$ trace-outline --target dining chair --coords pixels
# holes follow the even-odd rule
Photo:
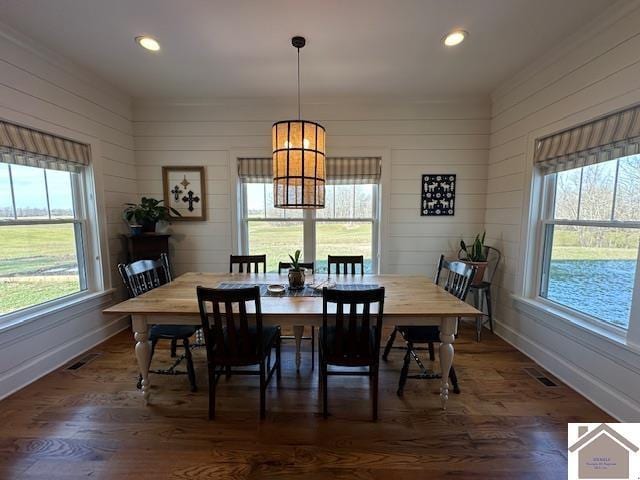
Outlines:
[[[154,354],[156,346],[159,340],[171,340],[171,357],[176,357],[176,342],[181,339],[185,353],[176,359],[172,366],[166,369],[157,369],[149,370],[150,373],[169,375],[187,374],[192,392],[197,390],[196,380],[191,351],[190,338],[199,330],[199,326],[185,325],[153,325],[149,332],[149,339],[151,343],[151,360]],[[158,260],[141,260],[128,264],[119,264],[118,269],[130,298],[136,297],[162,285],[172,281],[167,254],[163,253]],[[187,372],[176,370],[177,366],[186,358]],[[141,374],[138,381],[138,388],[141,388]]]
[[[320,376],[322,392],[323,416],[328,417],[328,375],[353,375],[369,377],[372,396],[372,417],[374,421],[378,419],[378,395],[379,353],[385,291],[384,287],[366,290],[347,290],[329,289],[325,287],[323,291],[323,318],[320,333]],[[359,367],[359,370],[329,370],[329,366],[346,367],[350,368]],[[329,304],[335,304],[335,313],[329,313]],[[376,304],[377,308],[372,312],[371,304]],[[363,306],[358,313],[358,305]],[[361,367],[367,368],[364,372]]]
[[[434,343],[440,343],[440,330],[438,326],[395,326],[386,344],[382,357],[386,361],[395,340],[396,334],[400,333],[406,345],[406,351],[400,377],[397,395],[402,396],[407,379],[428,379],[441,378],[441,375],[427,371],[416,351],[425,350],[414,345],[427,343],[431,362],[435,360]],[[470,285],[476,271],[475,266],[459,261],[452,261],[446,260],[444,255],[441,255],[438,266],[434,283],[443,287],[447,292],[461,300],[465,299],[469,291]],[[455,370],[452,364],[449,374],[454,393],[459,394],[460,390]],[[420,374],[414,375],[407,375],[412,357],[421,370]]]
[[[332,265],[334,265],[336,274],[349,274],[355,275],[357,270],[356,266],[360,266],[360,274],[364,274],[364,258],[362,255],[358,256],[340,256],[328,255],[328,274],[332,274]]]
[[[266,255],[230,255],[229,273],[233,273],[234,264],[238,266],[238,273],[248,273],[260,273],[259,270],[260,264],[262,267],[262,273],[266,273]],[[252,272],[252,264],[254,268]]]
[[[301,340],[310,340],[311,344],[311,351],[312,355],[311,362],[311,369],[314,370],[315,360],[315,326],[311,324],[311,336],[301,336]],[[281,274],[288,271],[292,266],[291,262],[279,262],[278,273]],[[315,269],[314,262],[302,262],[298,264],[313,274],[315,273]],[[295,335],[282,335],[281,339],[295,339]],[[304,334],[304,326],[294,325],[294,329],[301,329]],[[300,346],[296,345],[297,350],[296,355],[298,355]]]
[[[477,284],[471,284],[470,289],[474,299],[474,306],[484,313],[485,301],[487,309],[486,320],[484,315],[476,317],[476,338],[479,343],[481,337],[482,327],[488,320],[491,333],[493,333],[492,299],[491,292],[492,283],[501,261],[502,257],[501,251],[494,247],[488,246],[484,246],[484,251],[487,261],[487,265],[482,282]],[[458,258],[462,260],[463,250],[458,251]]]
[[[207,357],[209,385],[209,419],[215,419],[216,386],[224,368],[227,374],[232,367],[260,366],[258,370],[230,370],[235,375],[256,375],[260,377],[260,418],[264,419],[266,415],[266,389],[274,373],[281,379],[280,345],[280,326],[263,326],[262,318],[259,286],[231,289],[214,289],[197,286],[197,295]],[[254,304],[254,314],[250,316],[247,307],[248,301]],[[275,362],[271,367],[271,353],[275,348]],[[223,304],[224,310],[220,309]]]

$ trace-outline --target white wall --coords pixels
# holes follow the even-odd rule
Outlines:
[[[486,168],[488,157],[489,106],[487,100],[461,99],[454,101],[418,101],[395,99],[325,99],[321,101],[307,101],[303,107],[303,117],[322,123],[327,130],[327,152],[328,156],[351,155],[380,155],[383,159],[383,205],[382,270],[387,273],[421,273],[431,275],[440,253],[453,250],[461,237],[469,238],[482,230],[484,219]],[[233,248],[232,195],[231,174],[238,156],[271,156],[271,123],[291,117],[296,110],[295,104],[273,100],[197,100],[142,101],[134,105],[134,130],[139,194],[162,198],[161,165],[205,165],[207,169],[208,222],[176,222],[172,227],[173,263],[177,273],[191,270],[224,271],[228,268],[228,257]],[[426,173],[456,173],[458,184],[456,213],[454,217],[423,217],[419,216],[421,175]]]
[[[99,208],[107,212],[108,260],[114,274],[114,266],[123,259],[122,245],[118,235],[125,231],[120,215],[123,202],[136,200],[135,164],[132,133],[130,99],[126,96],[64,60],[23,38],[6,27],[0,25],[0,117],[92,143],[95,147],[92,160],[97,177]],[[96,298],[72,309],[11,328],[0,327],[0,398],[30,382],[126,326],[126,320],[102,316],[99,311],[112,301],[112,294]],[[119,285],[118,277],[114,277],[114,285]]]
[[[498,88],[492,96],[491,146],[488,170],[486,222],[488,240],[502,248],[506,256],[495,293],[499,334],[602,407],[619,418],[640,421],[640,352],[634,348],[603,340],[579,328],[547,321],[542,316],[515,310],[511,294],[522,294],[524,273],[521,260],[526,254],[524,236],[526,229],[531,173],[533,140],[538,136],[558,130],[640,101],[640,2],[634,1],[616,5],[616,9],[579,32],[569,41]]]

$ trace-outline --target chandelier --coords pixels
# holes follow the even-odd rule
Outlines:
[[[324,208],[325,200],[325,129],[318,123],[301,119],[300,96],[300,49],[305,46],[306,41],[304,37],[297,36],[292,38],[291,43],[297,50],[298,119],[275,122],[272,127],[273,164],[274,207],[289,209],[313,209]]]

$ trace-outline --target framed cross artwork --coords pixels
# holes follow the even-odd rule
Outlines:
[[[453,216],[455,213],[455,200],[456,178],[456,174],[424,174],[422,180],[421,216]]]
[[[206,220],[206,194],[205,171],[204,167],[200,166],[162,166],[164,204],[175,209],[182,215],[179,217],[170,214],[171,221],[202,221]]]

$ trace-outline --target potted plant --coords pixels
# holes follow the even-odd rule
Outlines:
[[[467,245],[462,239],[460,242],[460,251],[459,255],[460,259],[466,263],[473,265],[477,268],[472,284],[477,285],[483,282],[484,274],[487,264],[487,253],[484,244],[486,232],[484,232],[480,238],[480,234],[476,235],[475,239],[472,245]]]
[[[306,269],[300,266],[300,258],[301,252],[300,250],[296,250],[293,256],[289,255],[291,262],[291,267],[288,274],[289,284],[289,288],[293,290],[299,290],[304,288],[305,280],[305,273]]]
[[[162,221],[168,222],[169,218],[169,212],[176,216],[182,216],[179,212],[173,208],[162,205],[163,200],[157,200],[153,198],[142,197],[140,204],[130,203],[125,203],[126,207],[123,213],[123,217],[130,225],[134,234],[135,229],[138,225],[142,226],[142,232],[155,232],[157,222]]]

